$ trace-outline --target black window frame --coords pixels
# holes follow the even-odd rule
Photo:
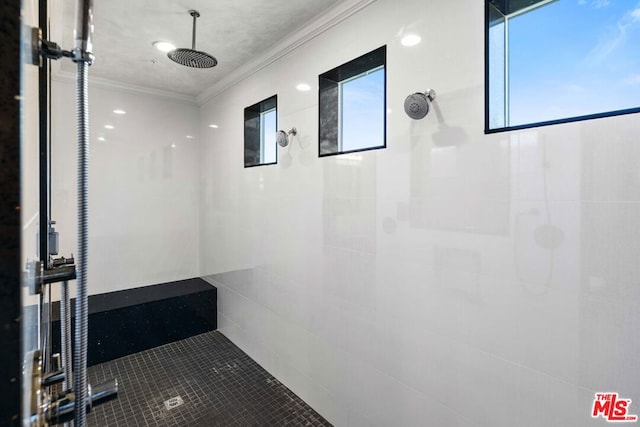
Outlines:
[[[256,145],[255,135],[252,135],[251,131],[248,127],[248,122],[257,118],[260,122],[261,115],[264,113],[275,109],[276,113],[276,131],[278,127],[277,94],[276,94],[254,104],[244,109],[244,118],[243,122],[244,130],[244,153],[243,151],[244,168],[248,168],[255,167],[273,165],[278,163],[278,150],[277,145],[274,140],[275,148],[275,161],[266,163],[248,163],[247,148],[248,144],[252,145]],[[262,131],[259,125],[258,127],[257,138],[257,144],[260,149],[261,146],[261,135]],[[260,156],[260,151],[258,151],[258,155]]]
[[[384,45],[317,76],[318,77],[318,157],[325,157],[358,152],[385,149],[387,145],[387,55],[387,46]],[[323,153],[321,149],[323,138],[323,99],[326,99],[325,93],[332,87],[337,87],[344,81],[380,67],[384,70],[383,113],[383,144],[375,147],[369,147],[351,150]],[[332,101],[340,104],[341,101],[339,93],[337,99]],[[337,126],[338,138],[341,130]],[[335,145],[339,147],[338,140]],[[340,108],[336,104],[336,109]]]

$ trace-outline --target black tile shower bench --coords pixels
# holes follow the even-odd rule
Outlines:
[[[217,289],[207,282],[199,278],[190,279],[142,287],[89,296],[88,349],[88,366],[94,365],[217,329]],[[54,353],[59,352],[60,340],[59,303],[53,303],[52,329]],[[74,308],[72,299],[72,316]]]

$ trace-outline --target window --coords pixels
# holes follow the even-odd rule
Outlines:
[[[386,46],[377,49],[327,72],[319,75],[319,156],[325,156],[386,147]]]
[[[277,125],[277,95],[271,97],[244,109],[244,163],[245,167],[273,164],[277,163],[276,133]]]
[[[587,0],[486,0],[486,109],[485,128],[487,132],[515,129],[629,113],[640,112],[640,58],[638,47],[640,43],[640,3],[636,1]]]

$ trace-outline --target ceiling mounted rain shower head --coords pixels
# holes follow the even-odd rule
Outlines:
[[[167,56],[173,61],[179,64],[195,68],[210,68],[216,66],[217,62],[216,58],[209,54],[201,51],[196,50],[196,20],[200,15],[198,11],[194,10],[190,10],[189,13],[193,18],[192,43],[192,49],[184,48],[177,48],[167,53]]]
[[[283,130],[279,130],[276,134],[276,143],[282,147],[286,147],[289,143],[289,135],[295,136],[297,134],[297,130],[294,126],[290,131],[286,132]]]
[[[436,96],[436,92],[432,89],[429,89],[425,92],[419,92],[411,94],[405,99],[404,108],[406,113],[410,118],[418,120],[423,118],[429,113],[429,102],[434,100]]]

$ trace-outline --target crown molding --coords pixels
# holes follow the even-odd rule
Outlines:
[[[109,90],[122,92],[128,94],[135,94],[147,96],[151,96],[167,100],[180,102],[196,106],[198,105],[196,97],[184,94],[136,85],[129,84],[99,77],[92,76],[89,70],[89,84],[94,87]],[[52,62],[52,68],[51,79],[58,82],[71,84],[76,82],[76,74],[72,72],[66,71],[61,69],[61,65],[57,62]]]
[[[202,106],[224,91],[280,59],[343,21],[376,1],[377,0],[348,0],[339,4],[323,14],[309,22],[255,59],[241,66],[228,76],[206,89],[196,98],[198,105]]]

